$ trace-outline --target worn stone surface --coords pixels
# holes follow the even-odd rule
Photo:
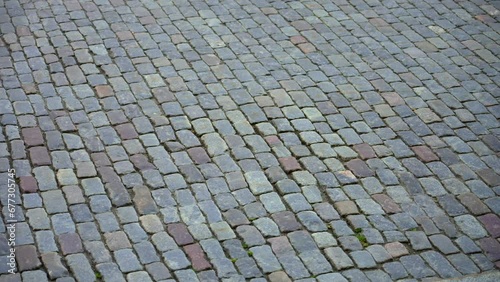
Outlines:
[[[15,251],[17,259],[17,261],[19,265],[19,271],[31,270],[36,268],[40,266],[42,264],[41,263],[36,252],[36,250],[35,246],[31,245],[24,245],[26,246],[21,246],[17,247]]]
[[[184,224],[179,223],[175,223],[167,226],[167,230],[168,232],[174,239],[178,245],[184,245],[193,243],[194,241],[193,237],[191,235]]]
[[[4,218],[0,228],[0,280],[115,281],[347,281],[434,280],[484,272],[500,266],[500,175],[499,34],[497,1],[377,1],[200,1],[26,1],[13,0],[0,2],[0,177],[16,191],[0,195]],[[10,221],[16,220],[17,275],[6,276]],[[16,211],[9,212],[13,194]]]
[[[184,250],[190,259],[194,270],[197,271],[201,271],[210,268],[211,266],[207,259],[206,258],[204,253],[199,244],[194,244],[190,245],[184,246]]]
[[[62,264],[61,257],[56,253],[52,252],[41,255],[41,258],[44,265],[47,269],[47,273],[51,279],[55,279],[64,277],[69,276],[69,274],[68,269]]]
[[[81,240],[78,234],[76,233],[66,233],[58,236],[58,240],[62,253],[62,254],[66,255],[68,254],[79,253],[83,251],[83,248]]]

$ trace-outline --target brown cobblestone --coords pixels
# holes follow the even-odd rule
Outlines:
[[[347,162],[346,165],[354,174],[355,175],[359,177],[367,177],[374,176],[374,172],[367,166],[365,162],[359,159],[354,159],[352,160]]]
[[[359,211],[356,205],[353,201],[340,201],[342,202],[338,202],[334,203],[334,206],[339,213],[344,216],[346,215],[357,214],[359,213]]]
[[[20,271],[29,270],[31,270],[37,268],[42,265],[38,257],[35,246],[31,245],[23,245],[25,246],[20,246],[15,249],[16,259]]]
[[[488,238],[484,238],[479,240],[478,242],[480,246],[486,254],[487,257],[494,262],[500,260],[500,243],[496,239],[489,237]]]
[[[97,95],[99,98],[103,98],[111,96],[113,96],[114,93],[112,87],[108,85],[98,85],[100,86],[96,86],[95,88]]]
[[[36,127],[32,127],[30,128],[26,128],[22,129],[22,133],[24,142],[27,147],[43,145],[44,144],[44,140],[40,128]]]
[[[171,224],[167,225],[167,230],[169,234],[173,237],[177,244],[182,246],[185,245],[191,244],[195,241],[191,235],[185,225],[181,223],[173,223],[175,224]]]
[[[204,149],[199,147],[195,147],[187,150],[187,151],[189,155],[193,160],[196,164],[202,164],[210,162],[211,160],[210,158]]]
[[[283,157],[285,158],[280,158],[279,161],[286,173],[287,172],[291,172],[302,169],[301,168],[299,162],[293,157]]]
[[[22,192],[25,193],[36,193],[38,190],[38,185],[36,179],[32,176],[21,176],[20,179],[19,186]]]
[[[374,194],[376,195],[372,195],[372,197],[375,201],[381,205],[385,212],[390,213],[396,213],[401,212],[399,205],[394,202],[390,197],[384,194]]]
[[[497,238],[500,237],[500,218],[496,215],[491,213],[478,217],[478,218],[483,224],[488,232],[490,233],[493,238]]]
[[[388,252],[393,258],[397,258],[401,256],[406,255],[409,253],[407,249],[402,243],[398,242],[391,242],[393,243],[389,243],[385,244],[385,247]]]
[[[426,146],[414,146],[416,147],[412,147],[412,149],[420,160],[423,162],[430,162],[439,160],[439,158],[433,153],[431,149]]]
[[[138,138],[138,134],[132,124],[120,124],[115,127],[122,140],[127,140],[134,139]]]
[[[463,205],[467,207],[472,213],[472,214],[477,215],[484,214],[490,212],[490,210],[475,194],[471,193],[467,193],[460,195],[457,197]]]
[[[32,164],[35,166],[50,165],[51,163],[51,159],[48,152],[46,147],[33,147],[29,149],[30,157]]]

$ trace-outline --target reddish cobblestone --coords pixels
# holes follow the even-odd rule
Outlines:
[[[486,229],[491,235],[494,239],[500,237],[500,219],[497,215],[493,214],[488,214],[478,217],[478,219],[482,222]]]
[[[290,39],[290,41],[294,44],[306,43],[308,41],[302,36],[292,36]]]
[[[268,144],[268,145],[272,147],[277,145],[281,145],[282,143],[278,136],[272,135],[274,136],[266,136],[265,139]]]
[[[120,124],[120,125],[115,126],[116,130],[122,139],[125,140],[135,139],[139,136],[134,127],[132,124]]]
[[[365,162],[359,159],[353,159],[355,160],[347,161],[346,165],[354,174],[355,175],[359,177],[369,177],[374,175],[374,172],[367,166]]]
[[[187,150],[187,151],[189,155],[193,160],[196,164],[202,164],[210,162],[211,160],[209,156],[205,150],[203,148],[199,147],[195,147]]]
[[[98,85],[100,86],[96,86],[95,88],[97,95],[99,98],[103,98],[111,96],[113,96],[113,90],[111,86],[107,85]]]
[[[301,169],[301,167],[299,163],[296,158],[292,157],[283,157],[285,158],[280,158],[279,161],[283,168],[285,172],[291,172],[296,171]]]
[[[140,154],[137,154],[130,157],[131,162],[133,163],[135,167],[139,170],[155,169],[154,165],[150,163],[148,158],[144,155]]]
[[[376,158],[376,155],[374,151],[371,146],[365,143],[361,143],[363,144],[358,144],[353,147],[356,152],[360,155],[361,159],[365,160],[366,159]]]
[[[171,224],[167,225],[167,230],[169,234],[173,237],[177,244],[182,246],[184,245],[191,244],[195,241],[191,235],[185,225],[181,223],[173,223],[175,224]]]
[[[188,256],[192,264],[192,266],[195,271],[199,271],[211,268],[211,264],[210,264],[205,256],[205,254],[198,243],[195,244],[187,245],[183,247],[184,250]]]
[[[301,228],[300,224],[296,219],[293,213],[288,211],[282,211],[284,212],[279,212],[272,215],[273,220],[275,221],[279,228],[282,232],[289,232],[297,230]]]
[[[401,97],[401,96],[394,92],[389,92],[387,93],[383,93],[382,95],[389,105],[394,106],[402,105],[406,103],[404,101]]]
[[[274,253],[278,256],[284,255],[293,252],[293,248],[289,242],[288,238],[285,236],[282,236],[278,237],[274,237],[267,240],[271,243],[271,247]]]
[[[33,147],[29,149],[30,157],[32,164],[35,166],[50,165],[51,163],[51,159],[48,152],[46,147]]]
[[[116,32],[117,38],[122,41],[134,39],[134,38],[133,34],[129,31],[127,30],[123,30],[125,31],[120,31]]]
[[[19,271],[30,270],[37,268],[42,265],[38,257],[35,246],[31,245],[24,245],[22,246],[16,247],[15,250],[16,259],[19,269]]]
[[[301,52],[304,52],[306,54],[313,52],[317,51],[316,50],[316,48],[310,43],[302,43],[297,46],[303,51]]]
[[[97,168],[97,170],[100,176],[103,183],[116,182],[120,182],[120,178],[112,168],[107,166],[105,166]]]
[[[471,193],[467,193],[460,195],[457,197],[463,205],[467,207],[471,212],[472,214],[477,215],[484,214],[490,212],[490,210],[475,194]]]
[[[374,194],[376,195],[372,195],[372,198],[381,205],[385,212],[390,213],[396,213],[401,212],[401,210],[398,204],[393,201],[390,197],[384,194]]]
[[[27,147],[43,145],[44,144],[44,140],[40,128],[36,127],[32,127],[30,128],[26,128],[22,129],[22,134],[24,142]]]
[[[58,236],[58,241],[60,245],[63,255],[78,253],[83,251],[82,244],[81,240],[78,234],[74,233],[65,233],[67,234],[62,234]]]
[[[22,176],[20,177],[19,186],[20,188],[23,193],[36,193],[38,190],[38,185],[36,179],[32,176]]]
[[[269,275],[269,280],[272,282],[292,282],[292,281],[288,275],[283,271],[276,271],[278,272],[274,272]]]
[[[334,205],[336,209],[341,215],[345,216],[346,215],[357,214],[360,212],[359,211],[356,205],[353,201],[339,201],[341,202],[336,202]]]

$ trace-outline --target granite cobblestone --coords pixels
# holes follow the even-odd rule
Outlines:
[[[248,281],[429,281],[485,272],[500,267],[500,181],[499,62],[498,1],[289,1],[29,1],[9,0],[0,3],[0,176],[7,176],[9,168],[16,169],[16,235],[17,274],[7,274],[5,259],[1,258],[0,281]],[[2,216],[0,223],[0,254],[7,255],[7,197],[1,196]]]

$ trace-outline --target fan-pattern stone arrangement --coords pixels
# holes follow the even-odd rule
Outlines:
[[[0,224],[0,281],[138,281],[274,281],[426,281],[486,273],[500,267],[500,139],[500,46],[499,3],[482,0],[320,0],[306,1],[254,0],[1,0],[0,5],[0,167],[2,220]],[[16,255],[14,268],[9,265],[11,253]]]

